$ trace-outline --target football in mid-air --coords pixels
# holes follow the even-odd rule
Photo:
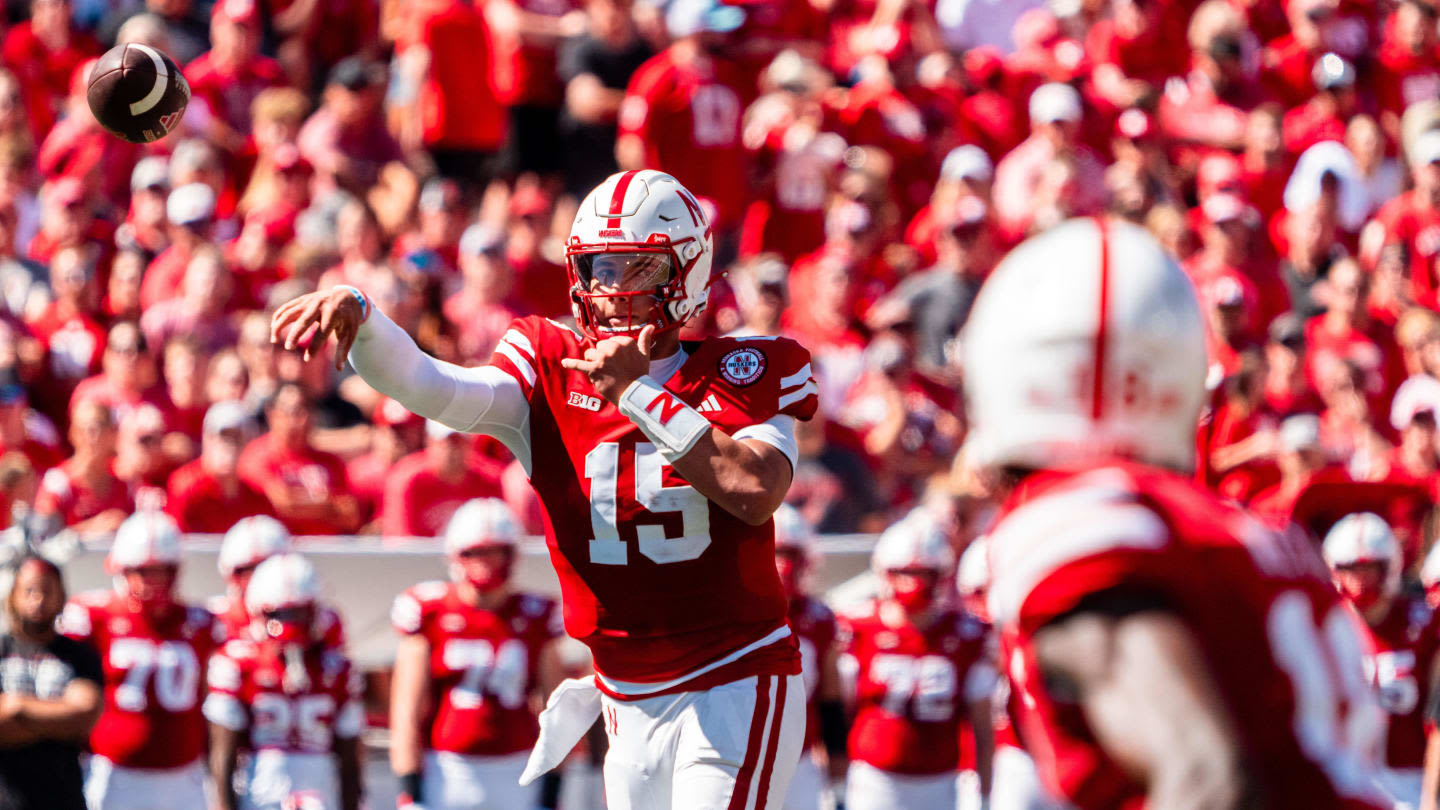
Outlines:
[[[165,54],[151,47],[136,43],[126,43],[110,49],[96,62],[88,79],[87,97],[90,110],[104,128],[123,140],[134,143],[148,143],[166,136],[180,121],[190,98],[190,89],[178,66]]]

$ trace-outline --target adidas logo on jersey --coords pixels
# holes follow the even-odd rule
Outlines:
[[[701,402],[697,409],[700,413],[718,412],[722,409],[720,404],[714,394],[710,394]]]

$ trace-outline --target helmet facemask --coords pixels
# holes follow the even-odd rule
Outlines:
[[[674,246],[667,242],[653,244],[613,243],[592,247],[573,244],[567,251],[567,271],[570,277],[572,307],[580,332],[595,341],[618,336],[637,336],[645,326],[652,325],[660,332],[678,329],[693,312],[679,318],[675,305],[684,301],[684,278],[690,267],[680,261]]]

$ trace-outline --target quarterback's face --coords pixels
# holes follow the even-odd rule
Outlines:
[[[671,260],[667,254],[654,252],[588,254],[576,257],[577,269],[589,295],[588,301],[598,326],[615,330],[625,330],[651,321],[658,303],[654,296],[645,294],[667,283],[671,277]]]

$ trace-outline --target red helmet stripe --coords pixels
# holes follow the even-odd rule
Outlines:
[[[640,172],[636,170],[630,170],[621,175],[617,181],[608,212],[611,216],[607,224],[607,228],[620,228],[620,221],[618,216],[624,209],[624,201],[629,187],[634,177]]]
[[[1092,418],[1097,421],[1102,417],[1104,408],[1104,379],[1106,368],[1107,352],[1110,260],[1108,245],[1108,227],[1106,221],[1102,216],[1095,219],[1100,239],[1098,311],[1095,344],[1092,389]]]

